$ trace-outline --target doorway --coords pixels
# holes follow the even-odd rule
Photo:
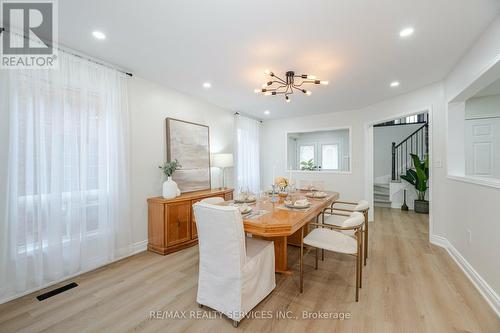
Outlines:
[[[416,112],[411,112],[365,124],[366,136],[366,162],[365,169],[366,175],[365,194],[375,211],[383,209],[388,211],[406,209],[413,213],[415,206],[415,199],[419,199],[415,187],[404,179],[410,169],[415,170],[412,155],[416,155],[421,162],[425,161],[426,156],[432,156],[431,134],[431,108]],[[432,192],[431,188],[432,178],[432,168],[428,167],[427,171],[429,188],[426,193],[425,198],[430,211]],[[432,230],[432,222],[429,218],[429,231]],[[375,218],[373,213],[370,219]]]

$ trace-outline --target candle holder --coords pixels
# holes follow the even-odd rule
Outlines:
[[[279,198],[277,196],[276,189],[276,185],[274,184],[272,184],[272,191],[271,202],[274,203],[275,203],[279,201]]]

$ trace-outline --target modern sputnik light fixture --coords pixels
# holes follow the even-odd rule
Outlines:
[[[286,103],[291,101],[290,96],[296,91],[301,92],[307,95],[311,95],[312,91],[305,89],[304,85],[313,84],[317,84],[328,85],[328,81],[319,80],[313,75],[304,74],[296,75],[294,71],[290,71],[286,72],[285,80],[281,78],[269,70],[265,70],[265,74],[269,75],[271,79],[268,82],[264,83],[260,89],[255,89],[255,93],[261,93],[266,96],[277,95],[284,95]]]

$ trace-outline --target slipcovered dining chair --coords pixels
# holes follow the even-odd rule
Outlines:
[[[233,326],[237,327],[243,317],[268,295],[275,287],[275,267],[274,246],[273,242],[245,237],[241,214],[238,208],[233,206],[220,206],[199,202],[193,205],[198,233],[199,247],[199,275],[197,297],[197,302],[200,307],[205,306],[221,312],[233,321]]]
[[[354,255],[356,258],[356,294],[355,299],[357,303],[359,299],[359,290],[362,284],[362,229],[364,222],[363,213],[355,212],[345,221],[343,226],[338,226],[319,223],[310,223],[308,224],[316,227],[304,237],[304,229],[307,225],[300,230],[302,234],[300,252],[300,292],[303,293],[303,252],[304,244],[316,248],[315,269],[318,269],[318,249],[326,250],[343,254]],[[354,233],[354,237],[344,234],[347,230]]]
[[[225,201],[224,198],[220,197],[211,197],[203,199],[199,202],[203,202],[209,204],[216,204],[221,203]]]
[[[323,212],[323,223],[331,225],[342,226],[346,220],[350,217],[353,212],[358,212],[364,215],[363,235],[363,249],[364,265],[366,265],[368,254],[368,249],[369,227],[368,218],[369,204],[367,200],[361,200],[357,202],[335,201],[329,208],[325,208]],[[344,231],[344,233],[349,234],[353,237],[353,231]]]

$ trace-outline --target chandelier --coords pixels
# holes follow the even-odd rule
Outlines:
[[[276,75],[270,70],[266,70],[265,74],[270,76],[270,80],[266,83],[264,83],[260,89],[255,89],[255,93],[263,93],[263,95],[268,96],[282,94],[284,94],[286,102],[291,102],[290,96],[296,91],[302,92],[307,95],[311,95],[311,91],[305,89],[304,85],[313,84],[317,84],[328,85],[328,81],[318,80],[315,75],[310,75],[306,74],[296,75],[294,71],[288,71],[285,75],[285,80]]]

